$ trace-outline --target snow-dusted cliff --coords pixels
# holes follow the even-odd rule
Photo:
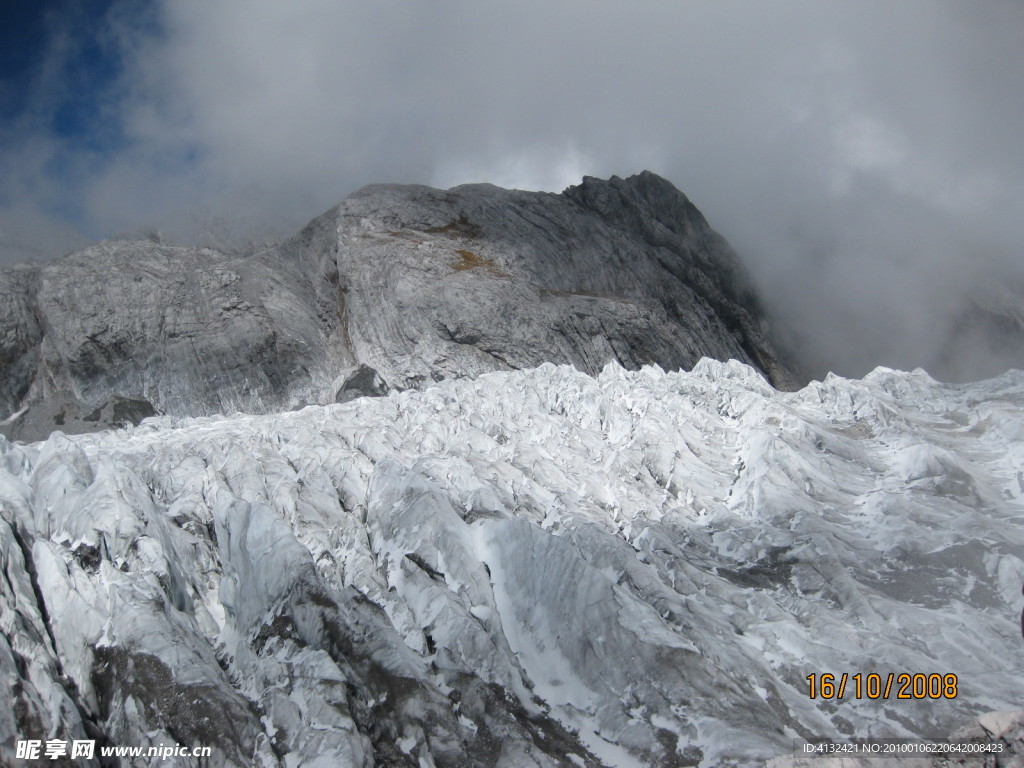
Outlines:
[[[1019,708],[1024,659],[1017,622],[1024,565],[1024,374],[968,385],[942,386],[923,374],[877,370],[861,382],[834,378],[781,394],[745,365],[704,360],[690,373],[628,372],[613,364],[596,377],[555,365],[444,382],[429,388],[275,415],[148,420],[137,428],[20,445],[0,442],[0,702],[0,761],[10,758],[13,739],[97,735],[113,744],[202,743],[214,747],[217,765],[351,766],[754,765],[791,751],[798,736],[945,736],[983,711]],[[934,700],[810,700],[806,676],[830,672],[957,674],[957,697]]]

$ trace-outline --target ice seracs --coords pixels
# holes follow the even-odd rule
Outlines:
[[[833,377],[791,393],[778,392],[744,363],[703,360],[690,373],[608,366],[596,376],[554,365],[440,383],[430,388],[265,416],[148,419],[136,428],[20,445],[0,441],[0,535],[5,578],[0,581],[0,694],[15,707],[0,719],[0,747],[6,760],[16,737],[100,733],[112,743],[202,742],[223,765],[755,765],[792,751],[794,737],[931,736],[953,732],[983,711],[1016,709],[1023,663],[1017,624],[1024,553],[1019,468],[1024,460],[1024,376],[1017,372],[973,385],[941,385],[925,375],[879,369],[860,382]],[[807,675],[828,673],[956,673],[957,698],[829,701],[809,698]]]

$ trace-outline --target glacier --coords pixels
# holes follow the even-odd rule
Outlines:
[[[877,369],[860,381],[830,376],[794,392],[779,392],[746,364],[702,359],[690,373],[609,365],[596,375],[557,365],[446,380],[428,388],[275,414],[148,418],[136,427],[20,444],[0,438],[0,702],[0,762],[11,762],[17,738],[96,738],[100,744],[203,744],[214,748],[213,764],[247,766],[759,766],[793,752],[795,740],[815,737],[945,737],[984,713],[1019,708],[1024,661],[1019,621],[1024,563],[1024,372],[970,384],[941,384],[924,373]],[[957,674],[957,697],[932,700],[810,699],[808,675],[875,672]]]

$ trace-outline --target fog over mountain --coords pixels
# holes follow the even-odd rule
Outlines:
[[[601,4],[570,0],[525,7],[518,3],[344,4],[314,0],[293,3],[95,0],[51,5],[50,16],[31,28],[18,26],[20,3],[10,3],[0,96],[10,108],[0,122],[0,246],[7,263],[61,252],[112,235],[159,231],[167,241],[223,246],[287,235],[311,217],[369,182],[423,183],[438,187],[477,182],[557,192],[589,175],[605,177],[652,169],[686,191],[744,258],[766,302],[818,377],[828,370],[859,376],[878,364],[928,368],[935,376],[972,380],[1022,363],[1014,336],[1019,323],[1024,207],[1020,39],[1024,7],[1011,0],[978,3],[778,0],[743,3],[716,2]]]

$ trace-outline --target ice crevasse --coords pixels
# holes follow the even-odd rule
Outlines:
[[[945,386],[925,375],[878,369],[860,381],[831,377],[791,393],[775,391],[750,367],[704,359],[690,373],[609,366],[596,378],[563,365],[446,381],[426,389],[272,415],[148,419],[136,428],[22,444],[0,442],[0,702],[0,758],[8,760],[25,732],[125,744],[204,743],[224,765],[617,765],[759,765],[810,736],[930,737],[950,732],[984,711],[1017,709],[1024,663],[1018,621],[1024,562],[1024,374],[1013,372],[985,382]],[[922,699],[810,698],[807,676],[844,673],[955,673],[957,695]]]

